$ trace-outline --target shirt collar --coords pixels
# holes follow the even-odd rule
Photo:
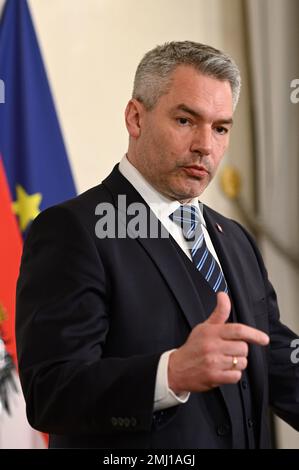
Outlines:
[[[139,193],[156,215],[160,218],[167,217],[177,209],[181,204],[180,202],[171,200],[157,191],[131,163],[128,159],[126,155],[124,155],[119,164],[119,170],[124,177],[130,182]],[[206,225],[203,216],[203,205],[196,196],[186,205],[194,205],[198,207],[202,225]]]

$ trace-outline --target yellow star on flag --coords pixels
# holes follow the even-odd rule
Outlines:
[[[25,231],[29,223],[40,213],[39,206],[41,202],[42,198],[41,193],[37,193],[30,195],[27,193],[21,185],[16,185],[16,191],[17,199],[12,205],[14,213],[19,216],[19,221],[21,232]]]

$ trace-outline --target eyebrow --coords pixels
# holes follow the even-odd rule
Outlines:
[[[202,114],[200,112],[196,111],[188,106],[184,104],[180,104],[174,109],[183,111],[197,118],[202,118]],[[225,124],[229,124],[233,125],[233,119],[231,118],[222,118],[224,119],[219,119],[215,122],[218,123]]]

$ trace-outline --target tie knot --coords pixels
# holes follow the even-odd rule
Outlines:
[[[196,231],[200,227],[200,223],[199,210],[196,206],[192,205],[180,205],[173,213],[169,215],[170,219],[181,227],[185,238],[188,240],[194,240]]]

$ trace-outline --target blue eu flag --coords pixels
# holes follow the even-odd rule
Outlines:
[[[12,208],[18,219],[21,232],[25,234],[32,220],[37,216],[39,212],[50,206],[75,196],[75,188],[62,136],[37,39],[26,0],[6,0],[0,24],[0,74],[2,97],[0,101],[0,158],[2,158],[13,201]]]

